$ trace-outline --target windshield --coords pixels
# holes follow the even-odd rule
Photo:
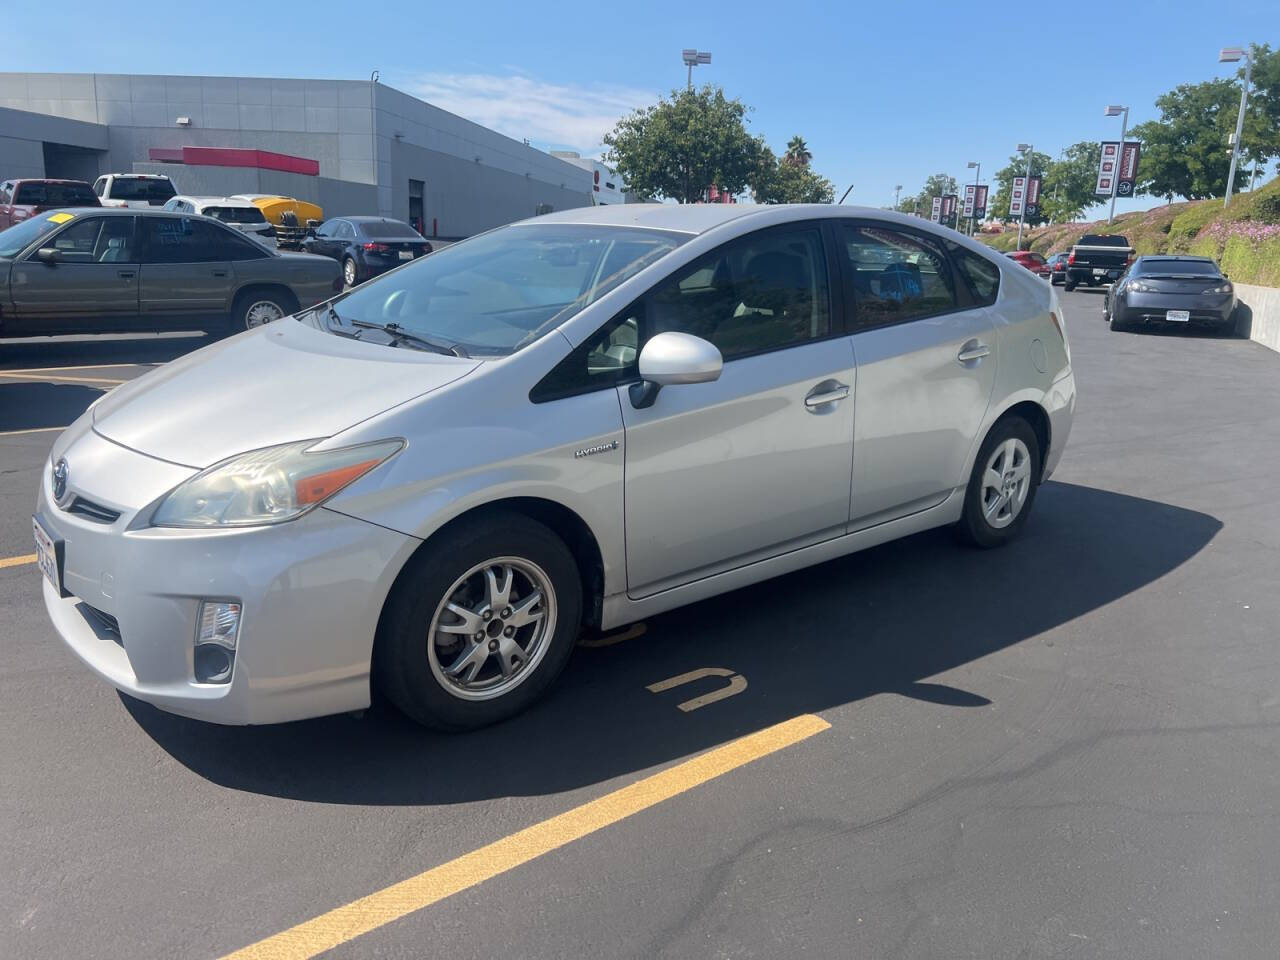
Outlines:
[[[98,206],[98,199],[88,184],[68,184],[29,182],[24,182],[17,187],[13,202],[22,205],[46,205],[69,206],[85,205]]]
[[[520,349],[687,240],[687,235],[623,227],[557,224],[506,226],[455,245],[363,285],[335,303],[336,312],[344,319],[380,324],[395,323],[405,331],[436,342],[461,345],[470,356],[505,356]]]
[[[262,211],[256,207],[245,207],[211,206],[203,210],[204,215],[212,217],[226,223],[241,224],[263,223],[266,219]]]
[[[419,234],[406,224],[396,221],[376,221],[370,222],[357,223],[357,228],[363,236],[380,239],[387,238],[421,239]]]
[[[1215,277],[1219,276],[1219,270],[1216,264],[1210,261],[1166,259],[1145,259],[1140,262],[1138,273],[1142,275],[1199,275]]]
[[[12,258],[42,237],[55,229],[71,217],[66,214],[55,213],[24,221],[0,232],[0,257]]]

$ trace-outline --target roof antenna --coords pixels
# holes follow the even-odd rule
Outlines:
[[[849,187],[842,196],[840,200],[837,205],[843,204],[844,201],[853,188],[852,182]]]

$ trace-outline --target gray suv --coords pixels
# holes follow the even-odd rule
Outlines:
[[[168,329],[249,329],[308,307],[341,291],[341,270],[332,260],[301,254],[277,253],[210,218],[150,210],[77,208],[47,213],[0,232],[0,337],[81,333],[111,333]]]

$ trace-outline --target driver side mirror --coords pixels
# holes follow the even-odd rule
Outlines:
[[[55,265],[60,259],[61,253],[58,249],[51,247],[42,247],[37,252],[36,256],[39,261],[48,265]]]
[[[663,385],[704,383],[717,380],[722,373],[723,360],[720,352],[712,343],[693,335],[676,332],[665,332],[652,337],[642,349],[638,359],[638,368],[642,381],[631,386],[629,393],[634,408],[641,409],[651,407]]]

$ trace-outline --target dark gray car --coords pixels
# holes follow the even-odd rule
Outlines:
[[[1204,257],[1165,255],[1140,256],[1116,283],[1107,290],[1103,310],[1112,330],[1121,330],[1136,324],[1174,324],[1209,326],[1224,332],[1234,329],[1236,304],[1235,290],[1214,260]]]
[[[302,254],[278,253],[211,218],[153,210],[80,208],[50,212],[0,232],[0,337],[202,328],[242,330],[255,327],[313,305],[341,291],[341,268],[329,259]]]

